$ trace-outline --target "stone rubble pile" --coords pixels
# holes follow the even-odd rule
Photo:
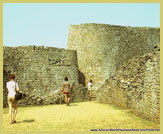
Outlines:
[[[61,90],[61,87],[60,89],[52,91],[47,93],[43,93],[43,95],[41,92],[37,93],[39,92],[34,93],[36,92],[23,92],[23,99],[19,101],[18,100],[19,106],[36,105],[41,105],[58,104],[62,104],[66,103],[64,101],[64,96]],[[69,101],[74,102],[79,102],[88,100],[87,93],[87,88],[80,84],[78,84],[74,83],[72,86],[71,93],[71,97],[70,95],[71,100]]]
[[[28,93],[29,92],[24,92],[23,98],[20,102],[19,100],[19,105],[23,106],[28,105],[41,105],[56,104],[60,104],[64,103],[64,98],[63,94],[62,94],[60,89],[59,89],[57,90],[56,90],[42,94],[41,92],[37,93],[39,92],[34,93],[36,92]]]
[[[159,116],[160,112],[160,46],[155,44],[153,52],[145,54],[144,56],[136,57],[132,59],[129,60],[127,64],[119,68],[119,69],[116,74],[111,76],[110,78],[106,80],[104,84],[97,90],[96,95],[96,101],[98,102],[114,104],[124,109],[130,109],[131,111],[132,112],[145,118],[153,121],[158,123],[160,118]]]

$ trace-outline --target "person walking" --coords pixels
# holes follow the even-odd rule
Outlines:
[[[16,123],[16,119],[17,109],[17,100],[15,98],[16,91],[19,91],[18,83],[15,82],[15,76],[16,75],[12,74],[10,76],[10,81],[6,83],[6,86],[8,90],[8,98],[9,112],[10,124]]]
[[[66,77],[64,78],[65,82],[63,84],[62,89],[63,95],[64,93],[65,100],[65,104],[69,106],[70,100],[70,90],[71,86],[69,82],[68,81],[68,77]]]
[[[92,80],[90,79],[89,83],[88,81],[88,87],[89,95],[89,99],[91,102],[92,92]]]

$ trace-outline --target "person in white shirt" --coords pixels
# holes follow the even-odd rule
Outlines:
[[[90,81],[88,83],[88,88],[89,94],[89,98],[91,101],[92,93],[92,80],[90,78]]]
[[[10,76],[10,81],[6,83],[6,86],[8,90],[8,98],[9,112],[10,120],[10,124],[15,123],[16,123],[16,119],[17,109],[17,100],[15,98],[16,91],[19,91],[18,83],[15,82],[15,76],[16,75],[12,74]]]

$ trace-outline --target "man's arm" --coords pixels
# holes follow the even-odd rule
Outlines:
[[[17,93],[19,91],[19,87],[17,87],[16,91],[17,89]]]
[[[61,90],[63,94],[64,92],[64,83],[62,86],[62,90]]]
[[[19,91],[19,87],[17,82],[16,84],[16,89],[17,93]]]
[[[70,89],[72,89],[72,84],[70,84]]]

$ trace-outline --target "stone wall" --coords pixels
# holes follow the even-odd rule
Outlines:
[[[144,53],[150,52],[154,44],[160,43],[160,28],[140,27],[133,27],[117,26],[105,24],[81,24],[79,25],[71,25],[69,30],[68,45],[68,49],[77,50],[78,63],[80,74],[80,83],[85,84],[91,79],[93,80],[93,84],[97,86],[101,85],[107,78],[116,72],[119,67],[126,63],[130,59],[136,56],[146,54]]]
[[[160,50],[159,45],[156,45],[153,52],[151,53],[145,54],[144,56],[136,57],[132,59],[129,60],[128,63],[120,68],[115,75],[113,75],[108,79],[105,82],[99,89],[96,93],[96,98],[97,102],[114,104],[124,109],[129,109],[135,114],[152,121],[159,123],[160,119]]]
[[[69,79],[70,83],[78,83],[79,81],[79,75],[77,61],[77,56],[76,51],[49,47],[44,48],[43,46],[38,47],[34,46],[26,46],[22,47],[4,47],[3,50],[3,73],[4,93],[4,106],[8,105],[7,104],[6,96],[7,96],[6,84],[5,84],[9,79],[9,75],[12,73],[16,75],[16,80],[19,84],[20,90],[22,90],[26,95],[26,99],[20,101],[20,103],[25,104],[34,104],[41,103],[42,97],[47,99],[45,99],[44,99],[45,103],[58,103],[59,100],[55,97],[49,102],[48,98],[45,97],[51,94],[55,94],[54,91],[59,92],[63,82],[64,82],[64,78],[66,75]]]
[[[134,113],[155,122],[159,122],[160,118],[160,60],[159,46],[154,45],[160,42],[160,28],[138,27],[129,27],[100,24],[82,24],[80,25],[76,25],[70,26],[68,42],[68,49],[62,49],[51,47],[46,47],[40,46],[4,47],[3,50],[3,106],[7,106],[7,92],[5,83],[9,80],[9,75],[12,73],[16,75],[16,80],[19,84],[20,90],[22,90],[24,94],[24,100],[19,101],[19,105],[35,105],[58,104],[64,103],[64,97],[60,90],[65,76],[69,78],[70,83],[74,85],[71,91],[71,102],[88,100],[87,96],[88,96],[87,88],[83,86],[91,79],[93,80],[93,89],[99,89],[94,91],[96,94],[96,101],[98,102],[115,104],[120,107],[125,109],[129,109]]]

